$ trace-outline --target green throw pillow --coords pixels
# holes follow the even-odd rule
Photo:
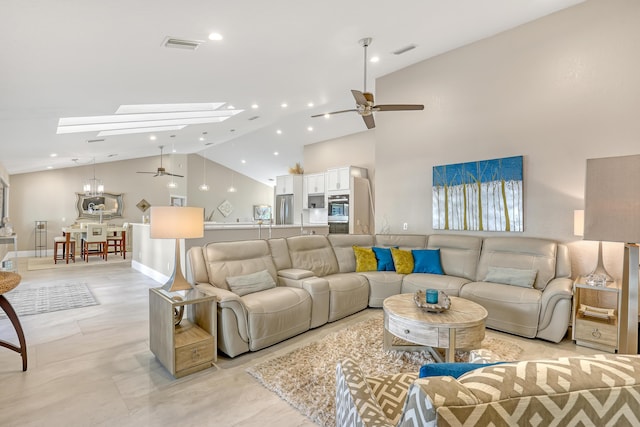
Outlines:
[[[391,252],[395,267],[396,272],[400,274],[409,274],[413,272],[414,266],[414,261],[412,253],[409,251],[393,248],[391,248]]]
[[[354,244],[353,248],[356,260],[356,272],[377,271],[377,260],[373,251],[371,248],[367,248],[356,246]]]

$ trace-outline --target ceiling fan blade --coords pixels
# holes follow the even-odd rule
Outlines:
[[[351,90],[352,94],[358,105],[362,105],[367,106],[368,104],[367,99],[364,94],[363,92],[356,90]]]
[[[166,172],[164,172],[163,175],[165,175],[177,177],[185,177],[182,175],[174,174]]]
[[[377,105],[372,108],[376,111],[396,111],[417,110],[423,110],[425,105],[413,104],[388,104],[386,105]]]
[[[139,171],[136,173],[145,174],[154,174],[157,172],[147,172]]]
[[[346,112],[355,112],[358,110],[354,109],[349,109],[347,110],[343,110],[325,113],[314,115],[311,116],[312,118],[321,117],[328,115],[338,114]]]
[[[365,115],[367,116],[362,116],[365,123],[368,129],[376,128],[375,127],[375,123],[373,115]]]

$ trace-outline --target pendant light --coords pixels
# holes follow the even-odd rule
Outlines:
[[[231,185],[227,190],[227,192],[231,193],[235,193],[237,191],[235,187],[233,185],[233,180],[234,174],[232,170],[231,175]]]
[[[202,191],[209,191],[209,187],[206,183],[206,162],[207,160],[205,155],[203,153],[203,183],[199,186],[199,190]]]
[[[84,182],[83,189],[85,196],[94,197],[103,195],[104,191],[104,186],[101,180],[96,179],[95,172],[95,156],[93,159],[93,178],[88,179]]]
[[[170,180],[167,184],[167,188],[170,189],[175,189],[179,186],[175,180],[173,175],[170,175]],[[172,144],[172,153],[169,157],[169,168],[171,168],[172,164],[173,153],[175,153],[175,149]]]

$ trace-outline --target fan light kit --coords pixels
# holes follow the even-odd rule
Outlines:
[[[372,38],[362,38],[359,42],[364,49],[364,91],[350,90],[356,102],[356,108],[325,113],[314,115],[311,117],[329,117],[330,115],[348,112],[356,112],[361,115],[368,129],[374,128],[375,124],[373,112],[394,111],[423,110],[425,105],[413,104],[395,104],[375,105],[374,100],[374,95],[366,90],[367,75],[367,47],[372,43]]]

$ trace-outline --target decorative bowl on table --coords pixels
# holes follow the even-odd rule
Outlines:
[[[433,304],[426,302],[426,295],[424,291],[417,291],[414,295],[414,301],[418,307],[425,311],[435,313],[439,313],[449,309],[451,304],[451,301],[449,297],[446,293],[442,291],[438,291],[438,299],[437,303]]]

